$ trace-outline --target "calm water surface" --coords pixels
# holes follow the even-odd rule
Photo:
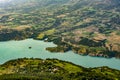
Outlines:
[[[72,62],[75,64],[76,64],[86,67],[94,67],[107,66],[111,68],[118,69],[120,70],[120,59],[111,58],[111,59],[102,58],[94,57],[87,56],[83,56],[76,54],[71,51],[64,53],[52,53],[45,50],[46,47],[52,47],[57,45],[54,44],[49,42],[45,42],[31,39],[25,39],[27,40],[16,41],[12,41],[0,42],[0,64],[2,64],[7,61],[13,59],[22,58],[26,57],[29,58],[33,57],[34,58],[40,58],[44,59],[49,58],[56,58],[58,59],[67,61]],[[32,47],[30,50],[29,47]]]

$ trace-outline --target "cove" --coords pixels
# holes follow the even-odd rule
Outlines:
[[[57,46],[51,42],[46,42],[37,40],[29,39],[25,39],[27,40],[15,41],[10,41],[0,42],[0,64],[2,64],[9,60],[14,59],[27,57],[25,58],[32,58],[30,57],[37,58],[45,59],[48,58],[56,58],[62,60],[68,61],[78,65],[82,65],[81,66],[89,68],[90,67],[95,67],[108,66],[108,67],[120,70],[120,59],[112,58],[109,59],[105,58],[92,57],[88,56],[83,56],[76,54],[71,51],[64,53],[52,53],[48,51],[46,51],[46,47],[52,47]]]

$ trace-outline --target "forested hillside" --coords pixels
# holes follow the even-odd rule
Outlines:
[[[0,3],[0,39],[1,41],[6,40],[14,40],[12,39],[18,40],[27,38],[31,38],[49,41],[51,41],[58,45],[58,47],[48,48],[46,49],[52,52],[65,52],[71,50],[75,52],[76,53],[83,55],[97,56],[104,57],[120,57],[120,1],[118,0],[10,0],[10,2],[6,3]]]
[[[55,59],[48,59],[44,60],[40,59],[36,59],[30,58],[32,59],[25,58],[24,59],[20,59],[12,60],[7,62],[2,65],[0,65],[0,80],[119,80],[120,78],[120,71],[108,68],[108,67],[89,68],[86,68],[73,64],[72,63],[59,60]]]

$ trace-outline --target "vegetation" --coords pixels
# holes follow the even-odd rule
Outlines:
[[[75,80],[90,80],[92,79],[97,80],[95,79],[100,80],[102,79],[107,80],[119,80],[120,78],[120,72],[119,70],[111,69],[107,67],[90,68],[86,68],[73,64],[72,63],[59,60],[55,59],[48,59],[44,60],[40,59],[36,59],[30,58],[32,59],[24,58],[22,59],[12,60],[7,62],[2,65],[0,65],[0,80],[19,80],[17,79],[22,80],[32,80],[30,79],[35,80],[72,80],[70,79]]]
[[[48,37],[46,36],[49,36],[53,34],[54,34],[55,30],[56,29],[53,29],[49,30],[39,34],[37,37],[37,39],[44,40],[46,38]]]
[[[28,38],[32,38],[36,39],[43,40],[57,44],[57,46],[55,47],[49,47],[45,49],[52,52],[65,52],[71,50],[78,54],[83,55],[87,55],[101,57],[115,57],[120,58],[120,1],[118,0],[17,0],[9,0],[9,2],[4,3],[0,3],[0,41],[15,40],[20,40]],[[69,62],[62,61],[55,59],[48,59],[44,60],[40,59],[33,59],[23,58],[25,59],[21,59],[13,60],[9,61],[0,66],[0,80],[120,80],[120,72],[119,70],[111,69],[107,67],[87,68],[82,67],[71,63]]]
[[[90,0],[44,0],[46,1],[40,0],[22,0],[18,1],[14,0],[10,0],[11,2],[0,5],[0,41],[11,40],[19,40],[29,38],[39,39],[40,40],[51,41],[58,45],[58,47],[52,48],[47,48],[47,50],[52,51],[58,52],[59,51],[65,52],[69,50],[72,50],[80,54],[82,53],[86,55],[94,55],[92,56],[100,55],[110,57],[119,57],[120,55],[120,45],[118,45],[120,41],[120,37],[119,33],[120,29],[120,4],[119,0]],[[23,28],[22,26],[29,26]]]

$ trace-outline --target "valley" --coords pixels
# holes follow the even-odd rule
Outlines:
[[[18,80],[16,79],[25,80],[25,79],[30,80],[85,80],[119,80],[120,71],[120,60],[119,62],[120,54],[120,0],[7,0],[5,1],[1,0],[0,3],[0,61],[0,80]]]

